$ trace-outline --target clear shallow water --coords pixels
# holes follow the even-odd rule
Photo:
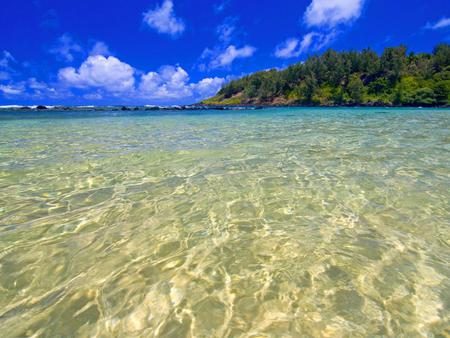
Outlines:
[[[450,304],[450,110],[416,109],[279,109],[248,112],[155,113],[32,113],[0,113],[0,336],[69,337],[93,336],[192,337],[272,337],[449,336]]]

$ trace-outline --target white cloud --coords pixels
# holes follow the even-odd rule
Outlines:
[[[171,99],[184,98],[192,96],[192,92],[188,85],[189,77],[186,71],[182,67],[167,66],[163,66],[159,72],[150,72],[142,76],[139,88],[141,93],[146,97],[156,99]]]
[[[7,83],[0,84],[0,95],[7,98],[13,98],[18,96],[32,100],[53,99],[59,99],[74,96],[73,89],[77,89],[76,94],[87,100],[100,100],[111,97],[138,102],[157,102],[161,104],[170,103],[187,103],[198,102],[205,98],[215,95],[226,81],[224,78],[212,77],[202,79],[197,82],[192,82],[187,72],[181,66],[163,66],[159,70],[146,73],[135,69],[126,63],[113,56],[91,55],[77,68],[69,67],[59,69],[57,82],[43,82],[33,78],[16,83],[11,81]],[[8,60],[12,60],[10,53],[4,55]]]
[[[36,78],[29,78],[28,80],[17,82],[16,83],[12,82],[6,85],[0,85],[0,93],[3,93],[5,97],[19,96],[23,99],[25,98],[30,99],[58,99],[67,98],[73,96],[73,94],[65,88],[62,87],[57,84],[47,84],[47,83],[38,81]]]
[[[155,8],[144,13],[144,22],[150,27],[161,33],[170,35],[174,37],[178,36],[185,31],[185,25],[182,19],[176,17],[173,8],[173,0],[164,0],[163,4]]]
[[[0,85],[0,90],[3,94],[8,95],[18,95],[22,94],[25,90],[25,88],[22,83],[17,85]]]
[[[43,82],[39,82],[36,78],[31,78],[28,80],[29,84],[28,83],[29,88],[37,90],[46,90],[48,89],[48,85],[47,84]]]
[[[31,91],[31,95],[39,98],[43,97],[58,98],[70,96],[66,89],[65,91],[64,89],[58,90],[52,86],[44,82],[40,82],[35,78],[29,78],[27,82],[27,86]]]
[[[216,34],[219,41],[213,48],[205,48],[202,53],[196,66],[202,72],[214,69],[221,68],[225,69],[230,67],[236,59],[252,57],[255,52],[256,48],[248,44],[241,47],[236,47],[236,45],[242,45],[239,40],[239,35],[243,35],[242,34],[237,25],[238,17],[227,17],[216,29]]]
[[[333,30],[333,31],[326,33],[320,33],[316,35],[317,38],[314,45],[314,50],[319,50],[326,47],[335,41],[335,40],[340,33],[339,31]]]
[[[146,99],[150,99],[158,101],[174,101],[186,99],[190,99],[199,100],[216,94],[223,84],[225,80],[222,78],[206,78],[196,83],[190,83],[188,73],[180,66],[164,66],[157,72],[152,72],[142,75],[138,95]]]
[[[16,72],[14,70],[11,66],[11,63],[18,63],[10,52],[4,51],[3,56],[0,60],[0,80],[7,80],[7,83],[0,84],[0,93],[7,97],[9,97],[21,95],[22,98],[37,98],[42,96],[45,97],[60,97],[67,94],[66,90],[58,93],[56,89],[43,82],[36,81],[36,78],[31,78],[17,82],[14,80]]]
[[[207,57],[208,55],[212,55],[212,59],[209,66],[213,69],[216,68],[226,68],[230,66],[236,59],[241,58],[247,58],[252,56],[256,50],[255,48],[249,45],[246,45],[241,48],[237,48],[233,45],[230,45],[224,50],[218,53],[213,52],[209,50],[205,50],[203,54],[203,58]]]
[[[60,59],[67,62],[72,62],[75,60],[75,56],[85,56],[86,54],[85,50],[80,44],[76,43],[70,35],[66,33],[59,38],[55,44],[53,48],[50,49],[50,53],[54,54]],[[100,41],[96,41],[89,52],[90,56],[100,55],[104,56],[108,56],[112,55],[108,46],[104,42]]]
[[[276,47],[275,56],[279,58],[290,58],[297,57],[300,55],[309,51],[317,51],[325,47],[331,43],[336,37],[338,33],[334,30],[326,33],[314,32],[310,32],[304,35],[301,41],[299,39],[293,38],[288,39],[283,43]]]
[[[317,51],[329,45],[335,39],[338,34],[338,32],[334,30],[326,33],[312,32],[305,34],[300,45],[301,54],[310,50]]]
[[[70,35],[64,34],[59,38],[57,42],[53,48],[51,48],[49,52],[55,55],[63,60],[67,62],[73,62],[76,54],[83,54],[83,48],[75,42]]]
[[[215,95],[221,88],[225,82],[224,78],[215,77],[213,78],[206,78],[193,85],[195,90],[200,95],[201,99],[207,98]]]
[[[109,49],[109,48],[105,43],[101,41],[97,41],[94,45],[89,54],[92,56],[99,55],[105,56],[109,56],[112,54]]]
[[[364,2],[364,0],[312,0],[311,4],[307,8],[304,17],[305,23],[310,27],[322,27],[333,28],[340,24],[350,23],[359,18],[361,14]]]
[[[134,69],[129,65],[112,56],[106,57],[99,55],[94,56],[89,56],[85,62],[77,69],[70,67],[65,68],[60,70],[58,74],[59,80],[68,87],[85,88],[100,88],[113,93],[118,93],[130,91],[134,89],[135,78],[134,77]]]
[[[300,51],[297,47],[299,46],[299,40],[295,38],[289,38],[284,42],[276,47],[275,52],[275,56],[279,58],[288,58],[297,57],[300,55]]]
[[[344,27],[351,24],[361,16],[363,6],[366,0],[312,0],[305,12],[303,16],[304,22],[308,27],[314,27],[314,30],[305,34],[301,40],[297,38],[291,38],[278,45],[275,49],[275,56],[279,58],[288,58],[297,57],[302,54],[311,51],[317,51],[331,44],[341,32]]]
[[[434,23],[426,23],[428,24],[424,27],[427,29],[435,30],[444,28],[449,27],[450,27],[450,18],[447,18],[445,17]]]
[[[321,35],[315,32],[311,32],[304,35],[300,45],[300,51],[303,52],[307,51],[310,47],[313,42],[313,41],[316,36],[320,36]]]

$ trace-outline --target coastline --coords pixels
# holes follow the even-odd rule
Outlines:
[[[53,105],[25,106],[16,105],[0,106],[0,112],[5,111],[11,112],[12,111],[18,112],[25,111],[110,111],[175,111],[173,110],[188,111],[215,110],[258,110],[276,108],[416,108],[439,109],[449,109],[450,105],[432,105],[428,106],[408,105],[389,105],[367,104],[362,104],[356,105],[352,104],[338,105],[297,105],[293,104],[281,105],[274,105],[270,104],[266,105],[253,105],[249,104],[231,105],[194,104],[190,105],[153,106],[75,106]]]

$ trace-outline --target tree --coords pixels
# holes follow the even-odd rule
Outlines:
[[[309,104],[313,102],[313,98],[316,92],[317,88],[317,81],[313,74],[307,76],[300,87],[300,93],[303,98],[305,103],[309,103]]]
[[[438,71],[442,70],[450,64],[450,45],[446,44],[439,44],[434,48],[433,55],[433,63],[436,71]]]
[[[440,105],[444,105],[448,103],[449,99],[450,89],[450,80],[443,80],[445,81],[440,81],[435,83],[433,87],[433,90],[435,95],[436,103]]]
[[[419,88],[414,94],[414,100],[413,104],[420,105],[426,105],[428,106],[433,105],[437,103],[436,99],[436,95],[432,89],[430,88],[425,87],[423,88]]]
[[[332,99],[334,103],[339,105],[345,103],[345,94],[343,88],[340,86],[336,88],[335,89],[332,94]]]
[[[261,83],[260,79],[257,77],[255,76],[250,78],[247,85],[245,89],[245,93],[248,98],[253,98],[257,96],[258,92],[258,88],[260,87]]]
[[[368,85],[368,89],[369,93],[376,94],[386,93],[390,87],[387,79],[383,77],[379,77]]]
[[[374,77],[380,70],[380,59],[376,53],[376,52],[372,50],[370,48],[368,49],[364,49],[361,53],[361,67],[363,72],[369,77]]]
[[[359,76],[355,75],[350,79],[347,89],[352,103],[359,104],[363,102],[364,86],[364,85],[362,81]]]
[[[390,81],[394,83],[399,80],[405,68],[406,60],[406,47],[402,45],[403,46],[396,47],[386,48],[381,57],[381,66]]]

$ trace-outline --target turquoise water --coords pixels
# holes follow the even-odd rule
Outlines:
[[[450,110],[430,109],[309,109],[291,108],[253,111],[68,113],[64,112],[0,112],[0,332],[3,337],[284,337],[449,336],[450,308]]]

